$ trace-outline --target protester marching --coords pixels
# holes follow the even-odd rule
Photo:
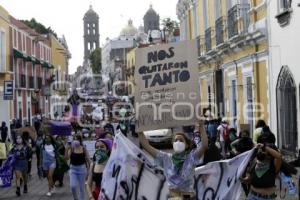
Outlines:
[[[248,124],[238,124],[236,116],[230,117],[220,113],[210,105],[200,105],[200,91],[197,64],[197,44],[193,41],[163,44],[136,49],[135,92],[132,97],[109,94],[106,98],[96,94],[96,100],[91,97],[82,97],[82,89],[74,89],[68,100],[68,104],[59,111],[52,112],[50,118],[40,113],[33,118],[32,122],[20,119],[13,119],[8,129],[6,122],[2,122],[0,129],[0,199],[20,198],[25,200],[37,198],[85,200],[236,200],[244,199],[255,200],[296,199],[300,184],[295,182],[300,159],[288,162],[285,151],[278,147],[278,139],[264,119],[256,119],[251,123],[257,122],[255,127]],[[36,194],[36,185],[40,193]]]

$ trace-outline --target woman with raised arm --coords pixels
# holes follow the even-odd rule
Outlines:
[[[208,147],[208,141],[207,134],[204,127],[204,121],[200,121],[199,125],[195,127],[199,130],[201,136],[202,146],[197,148],[193,149],[193,144],[192,140],[188,137],[187,133],[179,132],[175,134],[173,145],[174,152],[173,154],[160,151],[151,146],[143,133],[139,133],[139,139],[142,146],[148,153],[154,157],[155,161],[158,165],[164,169],[164,173],[166,177],[169,188],[169,199],[176,198],[187,199],[191,200],[195,199],[194,183],[194,179],[195,169],[200,159],[204,154]]]
[[[271,144],[262,144],[258,143],[256,147],[258,149],[256,157],[252,165],[247,173],[246,177],[241,179],[243,183],[250,185],[250,192],[246,200],[267,200],[265,199],[271,200],[276,199],[276,188],[275,181],[276,183],[276,178],[281,168],[282,161],[282,157],[281,153],[277,150],[276,146]]]

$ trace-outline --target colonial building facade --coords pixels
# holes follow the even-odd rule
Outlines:
[[[31,123],[33,116],[39,113],[45,117],[49,117],[50,105],[51,103],[49,97],[50,97],[49,86],[51,82],[51,77],[54,66],[51,63],[51,48],[49,39],[45,36],[40,35],[20,21],[11,16],[10,17],[11,27],[10,31],[12,40],[12,63],[14,71],[15,94],[14,103],[14,118],[18,118],[24,123]]]
[[[258,119],[264,119],[268,124],[270,121],[268,71],[269,62],[268,57],[267,12],[267,1],[261,0],[179,0],[177,7],[177,15],[180,20],[181,40],[196,39],[198,50],[200,91],[201,95],[202,108],[211,108],[216,117],[221,117],[226,116],[229,120],[231,126],[240,130],[243,127],[248,127],[252,133],[254,125]]]
[[[296,155],[298,152],[300,144],[300,136],[299,138],[300,129],[299,122],[300,118],[299,93],[300,83],[299,52],[298,48],[300,44],[299,34],[300,36],[300,12],[299,1],[283,0],[273,1],[269,1],[268,11],[269,39],[269,46],[270,58],[269,56],[270,69],[268,70],[270,87],[270,106],[271,126],[274,133],[277,133],[277,138],[278,144],[283,151],[292,155]]]

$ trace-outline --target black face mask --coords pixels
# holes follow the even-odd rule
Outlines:
[[[257,160],[262,161],[264,161],[266,158],[266,153],[262,152],[264,151],[259,151],[256,156],[257,158]]]

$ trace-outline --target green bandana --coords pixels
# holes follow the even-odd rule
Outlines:
[[[262,163],[257,163],[255,168],[255,172],[258,178],[261,178],[270,168],[270,162],[260,162]]]
[[[109,157],[107,151],[102,149],[97,149],[94,155],[94,160],[97,164],[101,164],[107,160],[108,160]]]
[[[188,155],[188,152],[186,151],[179,153],[174,153],[172,156],[172,161],[175,166],[176,169],[181,169],[183,165],[183,164],[186,159]]]

